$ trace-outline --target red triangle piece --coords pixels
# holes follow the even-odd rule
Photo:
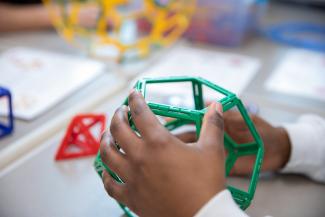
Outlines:
[[[69,125],[65,135],[55,156],[55,160],[60,160],[76,158],[93,155],[97,154],[100,144],[100,137],[101,133],[105,130],[106,124],[106,118],[104,114],[81,114],[83,115],[78,115],[73,118]],[[99,131],[100,131],[97,136],[92,133],[91,129],[96,126],[99,125],[99,129],[93,129]]]

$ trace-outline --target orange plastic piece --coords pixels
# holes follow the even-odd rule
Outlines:
[[[78,115],[73,118],[69,125],[65,135],[55,156],[55,160],[62,160],[83,157],[87,156],[96,155],[99,149],[100,143],[100,137],[106,126],[106,118],[104,114],[81,114],[83,115]]]

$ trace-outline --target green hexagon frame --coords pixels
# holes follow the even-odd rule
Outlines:
[[[225,96],[217,101],[222,104],[224,112],[236,107],[241,114],[254,140],[252,142],[244,144],[237,144],[226,132],[224,135],[224,144],[228,154],[225,165],[226,176],[228,176],[236,161],[239,157],[255,155],[256,157],[247,191],[230,185],[227,186],[231,193],[233,198],[243,211],[249,206],[253,198],[258,180],[264,153],[263,143],[256,129],[240,99],[237,98],[236,95],[221,87],[199,77],[189,77],[183,76],[179,77],[153,78],[145,78],[138,81],[134,88],[143,94],[146,99],[146,84],[164,83],[187,82],[191,82],[195,107],[195,109],[182,108],[153,102],[146,102],[154,114],[162,116],[174,118],[174,120],[165,124],[165,127],[169,130],[173,130],[184,125],[191,123],[195,123],[197,135],[199,138],[203,117],[207,109],[204,104],[203,93],[203,85]],[[104,164],[102,163],[99,152],[94,163],[96,170],[101,177],[103,169],[106,169],[113,178],[118,182],[122,182],[122,180]],[[135,215],[126,207],[122,204],[119,204],[128,217],[134,217]],[[130,115],[129,119],[131,127],[136,130]],[[128,100],[127,98],[123,104],[128,105]]]

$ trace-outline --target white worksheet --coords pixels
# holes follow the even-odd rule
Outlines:
[[[266,88],[272,91],[315,99],[325,101],[325,54],[316,52],[299,49],[293,49],[288,52],[282,61],[277,67],[266,83]]]
[[[233,53],[227,53],[208,50],[183,45],[175,48],[164,56],[161,59],[157,64],[149,68],[141,77],[155,77],[178,76],[198,76],[206,79],[238,95],[240,95],[250,82],[260,67],[260,62],[258,59]],[[169,101],[163,100],[166,103],[171,103],[174,105],[192,106],[188,99],[184,99],[184,97],[192,98],[192,95],[186,95],[185,92],[191,91],[191,86],[173,86],[165,84],[160,86],[152,87],[149,92],[155,92],[155,98],[158,95],[169,95]],[[211,92],[204,92],[205,99],[211,97]]]
[[[50,108],[73,92],[77,90],[100,74],[104,68],[104,64],[96,61],[85,58],[78,57],[27,48],[22,47],[18,47],[7,50],[0,55],[0,85],[9,89],[13,96],[13,105],[15,117],[27,120],[33,119]],[[5,113],[2,109],[6,108],[0,100],[0,114]]]

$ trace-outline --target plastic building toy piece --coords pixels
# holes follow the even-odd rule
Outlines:
[[[194,108],[192,109],[151,102],[146,102],[154,114],[161,116],[173,118],[173,121],[168,122],[164,125],[170,131],[187,124],[194,123],[196,127],[196,133],[199,138],[200,135],[200,131],[204,114],[206,113],[207,109],[204,102],[203,95],[203,86],[211,89],[217,93],[222,95],[222,99],[214,99],[222,104],[224,113],[225,112],[233,108],[237,108],[246,124],[254,140],[253,142],[242,144],[236,143],[226,132],[224,135],[224,144],[228,154],[226,160],[225,166],[226,176],[228,176],[238,158],[246,156],[252,156],[256,157],[254,163],[250,180],[248,190],[244,190],[230,185],[227,186],[236,202],[242,209],[246,209],[250,204],[253,198],[258,180],[264,153],[263,143],[240,99],[237,98],[236,95],[200,77],[170,77],[166,78],[155,78],[157,79],[146,78],[138,81],[135,86],[135,89],[142,93],[146,99],[146,86],[149,84],[160,83],[183,82],[189,82],[192,84],[192,88],[194,101]],[[110,170],[101,160],[99,152],[94,163],[95,168],[100,176],[104,168],[117,182],[124,182],[119,177]],[[129,209],[122,204],[119,204],[127,216],[131,217],[136,216]],[[130,114],[129,115],[129,122],[131,127],[136,130]],[[127,98],[123,104],[128,105],[128,100]]]
[[[195,9],[196,0],[184,0],[172,1],[150,0],[135,1],[125,0],[109,0],[87,1],[79,0],[73,1],[51,0],[43,0],[48,9],[54,25],[62,37],[66,40],[81,48],[85,49],[92,55],[106,57],[102,55],[104,50],[105,55],[111,54],[112,58],[121,61],[130,56],[141,57],[147,56],[153,47],[169,45],[179,38],[189,25],[189,19]],[[86,14],[92,14],[97,18],[92,21],[90,21],[88,16],[83,16]]]
[[[105,115],[101,114],[97,115],[93,114],[85,114],[81,115],[78,115],[74,117],[69,126],[54,159],[59,160],[77,158],[85,156],[96,155],[99,149],[100,141],[100,134],[104,131],[106,124],[106,119]],[[97,131],[96,136],[94,131]],[[99,125],[99,129],[94,127],[98,127]]]
[[[4,116],[8,117],[7,118],[7,120],[3,122],[0,122],[0,138],[1,138],[12,133],[14,128],[14,123],[13,110],[12,97],[10,92],[8,89],[1,87],[0,88],[0,98],[7,98],[8,110],[7,108],[8,114]]]

